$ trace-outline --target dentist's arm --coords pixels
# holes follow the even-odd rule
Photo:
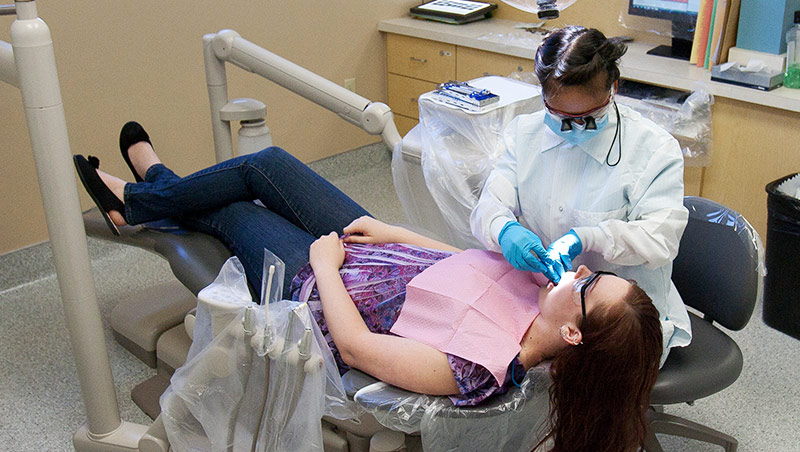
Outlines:
[[[688,220],[688,212],[683,205],[684,188],[683,183],[683,157],[677,141],[669,136],[660,143],[654,143],[655,151],[638,181],[630,197],[631,206],[627,220],[606,220],[595,226],[573,228],[583,244],[583,251],[593,251],[602,254],[604,259],[609,262],[621,265],[644,265],[648,268],[654,269],[669,263],[676,257],[681,237]]]

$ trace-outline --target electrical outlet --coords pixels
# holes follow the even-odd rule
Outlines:
[[[343,86],[347,89],[353,92],[356,92],[356,79],[354,78],[349,78],[344,80],[344,84]]]

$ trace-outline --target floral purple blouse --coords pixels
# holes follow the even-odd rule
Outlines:
[[[345,261],[339,272],[347,290],[370,331],[387,335],[398,317],[405,300],[407,284],[417,275],[438,261],[451,256],[451,252],[436,250],[405,244],[355,244],[345,243]],[[461,394],[449,397],[456,406],[469,406],[476,405],[492,395],[506,392],[514,375],[519,382],[526,373],[517,357],[512,361],[504,384],[500,387],[490,372],[480,365],[447,353],[448,360]],[[293,300],[306,300],[329,346],[342,374],[349,369],[342,360],[327,328],[311,267],[307,263],[293,279],[290,288]]]

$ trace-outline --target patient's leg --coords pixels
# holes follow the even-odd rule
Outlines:
[[[249,283],[260,297],[264,248],[268,249],[285,263],[284,288],[284,299],[289,297],[288,290],[292,279],[302,266],[308,262],[308,250],[315,237],[298,228],[279,215],[251,202],[243,201],[230,204],[218,209],[196,213],[179,218],[180,222],[190,229],[213,235],[222,241],[230,251],[238,257],[243,264]]]
[[[183,178],[178,178],[162,164],[153,165],[147,172],[147,182],[126,185],[124,199],[128,223],[137,224],[167,217],[184,216],[210,209],[219,208],[234,202],[260,199],[266,207],[283,217],[291,223],[314,236],[319,236],[334,230],[341,234],[343,228],[353,220],[368,213],[350,198],[298,160],[278,147],[272,147],[255,154],[237,157],[210,167]]]

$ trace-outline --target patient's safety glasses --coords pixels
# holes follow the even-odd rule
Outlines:
[[[586,294],[593,286],[602,275],[607,275],[618,276],[614,273],[605,271],[597,271],[586,277],[576,280],[573,284],[574,295],[580,293],[580,303],[582,311],[582,315],[585,320],[586,317],[586,309],[585,298]],[[573,297],[574,300],[577,304],[578,300]]]

